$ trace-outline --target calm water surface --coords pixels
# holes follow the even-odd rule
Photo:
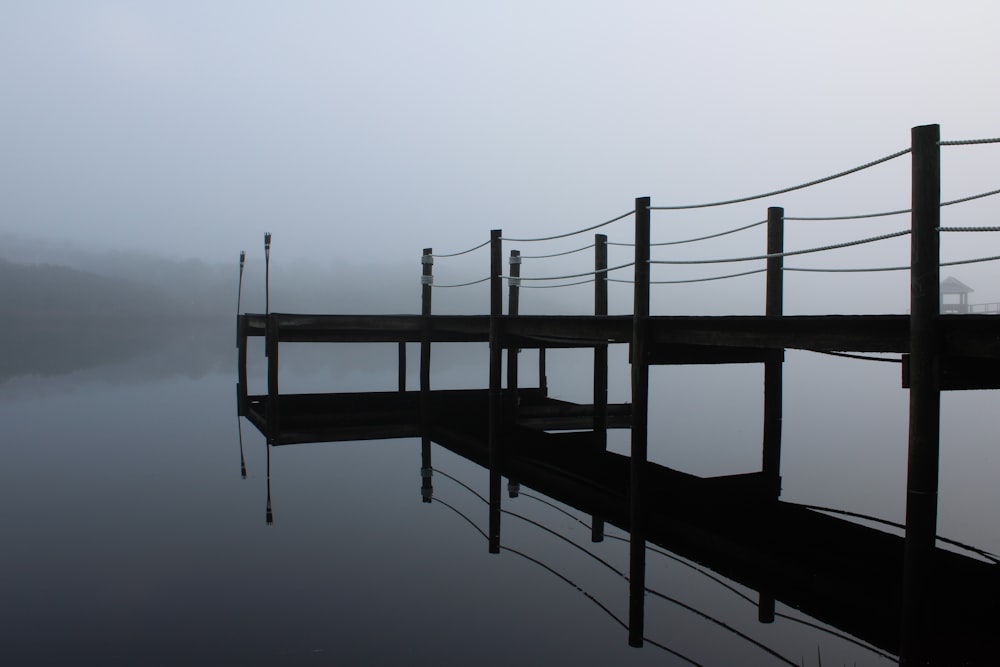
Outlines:
[[[280,447],[270,451],[272,524],[267,524],[267,452],[262,435],[235,417],[235,355],[228,330],[210,331],[172,348],[143,351],[87,367],[11,373],[0,384],[0,423],[4,424],[0,492],[4,546],[0,556],[0,645],[5,664],[125,665],[144,664],[419,664],[892,665],[895,661],[780,604],[774,624],[758,623],[755,592],[673,555],[649,551],[647,585],[672,599],[646,595],[646,647],[630,648],[621,623],[628,615],[628,535],[609,526],[606,540],[591,544],[589,518],[526,489],[503,507],[524,517],[504,516],[502,554],[489,555],[485,537],[488,472],[435,445],[434,503],[421,503],[420,442],[416,439]],[[789,353],[785,372],[784,499],[846,509],[901,522],[905,498],[906,394],[899,388],[898,367]],[[699,475],[759,470],[762,372],[758,367],[653,369],[650,458]],[[990,513],[1000,496],[992,481],[1000,464],[995,443],[996,393],[978,392],[944,397],[940,533],[995,552],[1000,550],[1000,532]],[[283,348],[283,391],[387,390],[395,387],[395,347],[356,346],[350,350]],[[460,347],[435,356],[435,387],[484,385],[486,349]],[[550,384],[556,397],[587,401],[589,356],[567,353],[550,357]],[[619,352],[612,354],[612,401],[627,401],[627,365]],[[251,365],[252,391],[263,389],[263,365]],[[611,449],[626,451],[628,434],[612,434]],[[241,437],[247,478],[241,478]]]

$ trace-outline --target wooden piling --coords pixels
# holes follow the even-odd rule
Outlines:
[[[940,188],[940,129],[938,125],[913,127],[911,133],[912,151],[911,277],[909,376],[909,437],[901,642],[902,656],[907,663],[920,660],[932,610],[928,604],[935,546],[938,492],[940,411],[939,346],[940,273],[939,264]]]
[[[649,369],[646,350],[647,324],[649,315],[650,277],[649,257],[650,247],[650,197],[640,197],[635,200],[635,244],[633,328],[631,345],[632,415],[630,468],[630,533],[631,537],[630,562],[629,645],[642,647],[644,627],[645,552],[645,532],[642,516],[643,481],[647,457],[648,415],[648,379]]]
[[[597,451],[607,451],[608,376],[608,344],[594,346],[593,406],[594,410],[594,446]],[[603,234],[595,234],[594,275],[594,312],[597,317],[608,316],[607,250],[607,236]],[[591,542],[604,541],[604,518],[595,515],[591,517]]]
[[[421,334],[420,353],[420,408],[422,431],[425,438],[430,437],[430,428],[432,421],[430,387],[431,329],[433,270],[433,248],[424,248],[421,260],[422,265],[421,288],[421,315],[420,330]]]
[[[608,373],[608,346],[606,343],[594,346],[594,374],[593,383],[594,429],[597,442],[601,449],[606,449],[607,439]],[[603,234],[595,234],[594,314],[598,317],[608,316],[608,291],[607,270],[608,266],[607,247],[607,236]]]
[[[247,346],[248,342],[247,329],[247,318],[244,316],[239,316],[237,320],[237,345],[238,353],[237,370],[238,374],[237,391],[237,404],[238,416],[245,416],[247,413],[248,393],[247,376]]]
[[[780,474],[783,386],[783,351],[779,357],[764,362],[764,397],[762,470],[770,487],[768,495],[776,499],[780,496]],[[766,262],[766,294],[765,317],[781,318],[783,314],[783,235],[784,209],[780,207],[769,207],[767,214],[767,252],[769,256]]]
[[[268,398],[266,411],[268,432],[267,437],[269,443],[277,441],[280,430],[279,389],[279,327],[277,314],[268,314],[266,320],[265,343],[265,349],[267,356],[267,386]]]
[[[500,494],[499,471],[501,456],[501,439],[502,395],[501,390],[502,342],[502,239],[500,230],[491,230],[490,293],[489,348],[489,413],[488,438],[490,481],[489,497],[490,501],[489,544],[490,553],[499,553],[499,534]]]
[[[504,402],[504,408],[508,413],[506,418],[511,419],[516,418],[516,411],[519,403],[518,392],[518,365],[519,349],[509,348],[507,352],[507,398]],[[509,261],[508,313],[512,317],[517,316],[519,311],[519,283],[521,263],[520,251],[511,249]]]

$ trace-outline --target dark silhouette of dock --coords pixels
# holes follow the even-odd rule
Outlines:
[[[520,252],[511,252],[508,276],[503,274],[502,233],[494,229],[490,241],[490,313],[473,316],[432,314],[433,251],[424,249],[421,315],[238,314],[238,410],[274,444],[406,437],[422,439],[427,472],[432,441],[490,470],[490,550],[500,550],[500,477],[507,477],[631,533],[629,641],[642,645],[646,542],[659,545],[761,592],[760,619],[767,622],[776,599],[894,654],[904,663],[985,664],[999,653],[1000,581],[996,565],[938,548],[936,534],[940,391],[1000,388],[1000,316],[942,314],[939,245],[941,205],[940,192],[940,153],[941,143],[937,125],[913,128],[911,149],[830,178],[840,177],[910,152],[912,159],[911,247],[909,315],[783,315],[784,257],[808,251],[784,251],[784,209],[768,208],[766,254],[753,258],[766,262],[765,314],[758,316],[674,316],[650,314],[650,212],[657,209],[646,196],[635,200],[634,279],[632,315],[608,316],[608,272],[606,236],[597,233],[594,243],[594,315],[529,317],[518,313]],[[901,384],[910,394],[906,537],[899,537],[780,500],[782,368],[786,348],[850,355],[898,353]],[[760,471],[705,479],[647,461],[650,365],[760,363],[764,368],[764,409]],[[400,364],[398,392],[282,395],[279,385],[280,343],[380,342],[397,344]],[[432,346],[458,342],[489,344],[489,375],[482,390],[432,390]],[[593,349],[593,402],[578,405],[549,397],[546,385],[545,351],[554,348]],[[608,405],[608,345],[629,345],[631,402]],[[266,394],[250,394],[246,378],[247,340],[263,336],[268,363]],[[538,386],[520,387],[517,350],[538,350]],[[405,373],[407,343],[420,346],[420,390],[408,391]],[[632,446],[628,457],[607,451],[607,429],[629,428]],[[900,233],[836,246],[873,242]],[[503,283],[508,285],[506,314],[503,307]]]

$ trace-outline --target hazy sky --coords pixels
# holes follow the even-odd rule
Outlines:
[[[690,203],[755,194],[826,175],[906,148],[911,126],[939,122],[945,139],[1000,136],[1000,95],[994,71],[1000,60],[1000,2],[982,1],[732,2],[545,1],[185,2],[13,0],[0,10],[0,232],[227,261],[244,248],[259,256],[263,231],[272,231],[281,258],[324,263],[336,258],[414,263],[424,245],[445,253],[485,241],[492,227],[510,236],[544,235],[594,224],[629,210],[635,196],[650,195],[654,204]],[[676,238],[762,219],[766,205],[781,205],[801,215],[857,213],[909,207],[908,157],[847,183],[696,218]],[[1000,145],[946,150],[944,198],[997,188]],[[1000,202],[990,202],[962,217],[962,224],[996,224]],[[724,247],[757,253],[763,241],[759,234]],[[906,262],[905,243],[885,252],[888,262]],[[905,216],[873,228],[880,233],[909,225]],[[810,242],[813,234],[789,232],[788,246]],[[631,235],[627,225],[608,228],[613,240]],[[659,239],[674,218],[658,215]],[[990,242],[980,237],[969,246],[976,252]]]

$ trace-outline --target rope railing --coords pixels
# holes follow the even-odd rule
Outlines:
[[[766,272],[766,268],[718,276],[692,279],[670,280],[651,280],[649,284],[680,284],[702,282],[706,282],[734,278]]]
[[[617,266],[600,269],[592,270],[575,274],[570,274],[559,276],[532,277],[501,275],[500,278],[506,280],[535,281],[564,280],[584,277],[585,276],[593,276],[597,274],[610,272],[629,267],[634,266],[634,261],[623,264]]]
[[[595,281],[596,277],[592,276],[592,277],[582,280],[569,283],[562,283],[554,285],[520,285],[520,287],[527,289],[546,289],[568,287],[591,283]]]
[[[436,253],[429,256],[437,258],[446,258],[455,257],[467,254],[479,249],[488,246],[490,243],[490,239],[480,244],[462,251],[451,253]]]
[[[478,284],[486,282],[490,280],[490,276],[487,277],[463,283],[453,284],[445,284],[429,283],[432,287],[437,288],[453,288],[464,287]]]
[[[734,199],[700,204],[665,206],[649,206],[650,210],[684,210],[715,207],[747,202],[795,191],[807,188],[843,177],[889,161],[911,152],[910,148],[905,149],[884,157],[835,174],[797,185],[756,195]]]
[[[633,214],[635,211],[634,209],[608,220],[595,225],[574,231],[561,234],[544,237],[524,238],[504,237],[502,241],[527,243],[528,242],[537,242],[561,239],[590,231],[604,227],[627,217]]]
[[[1000,231],[1000,227],[940,227],[936,229],[941,232],[996,232]]]
[[[723,236],[753,228],[767,223],[767,219],[721,232],[705,236],[681,240],[664,242],[650,243],[650,247],[677,245],[706,240]],[[608,242],[609,246],[635,247],[635,243],[623,242]]]
[[[983,144],[1000,143],[1000,138],[986,138],[982,139],[962,140],[944,140],[937,142],[941,146],[953,146],[970,145]]]
[[[543,259],[569,255],[593,248],[596,244],[592,243],[582,247],[566,251],[548,254],[538,255],[521,255],[522,260],[525,259]]]
[[[911,213],[912,209],[907,208],[898,210],[874,213],[854,215],[829,216],[811,217],[803,217],[785,216],[783,220],[790,221],[826,221],[849,220],[864,219],[899,215]],[[945,207],[995,195],[1000,194],[1000,188],[990,191],[949,201],[943,202],[939,206]]]
[[[783,267],[783,271],[816,272],[846,273],[855,272],[868,272],[899,271],[910,270],[910,265],[901,265],[903,266],[860,268],[815,268],[793,267]],[[939,266],[952,266],[993,261],[1000,260],[1000,256],[988,256],[979,258],[941,262]]]
[[[650,264],[684,265],[691,264],[701,264],[732,263],[749,261],[764,260],[772,258],[792,256],[826,251],[870,243],[889,239],[910,234],[912,230],[903,230],[893,233],[842,243],[795,251],[790,251],[738,258],[715,259],[705,260],[649,260]]]
[[[825,350],[807,350],[814,353],[851,359],[869,361],[889,363],[902,363],[902,358],[896,357],[889,358],[870,355],[865,355],[855,354]]]

